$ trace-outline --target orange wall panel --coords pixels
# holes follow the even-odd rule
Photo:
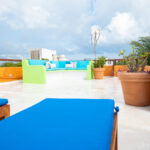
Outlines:
[[[150,71],[150,66],[146,66],[144,70],[145,71]]]
[[[104,76],[112,76],[113,74],[113,66],[104,66],[105,70],[104,72]]]
[[[116,65],[114,71],[114,76],[117,76],[117,74],[119,70],[123,71],[127,71],[128,69],[126,65]],[[145,71],[150,71],[150,66],[146,66],[144,70]]]
[[[119,73],[119,70],[123,71],[127,71],[128,70],[127,65],[115,65],[114,70],[114,76],[118,77],[117,76],[118,71]]]
[[[5,68],[1,67],[0,70],[0,78],[3,78],[4,76],[4,72]]]
[[[22,67],[0,67],[0,79],[22,79]]]

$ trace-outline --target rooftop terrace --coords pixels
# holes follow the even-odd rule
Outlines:
[[[39,85],[41,84],[22,84],[22,81],[15,81],[7,83],[0,83],[0,95],[4,98],[8,98],[11,106],[11,115],[16,113],[37,103],[45,98],[95,98],[100,99],[98,98],[114,99],[116,103],[120,107],[119,118],[119,139],[118,137],[119,150],[150,150],[150,141],[149,143],[150,135],[150,107],[137,107],[129,106],[124,104],[123,96],[120,82],[117,77],[106,77],[102,80],[86,80],[86,71],[61,71],[59,72],[47,72],[47,84]]]

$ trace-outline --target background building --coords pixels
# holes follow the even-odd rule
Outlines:
[[[57,50],[52,50],[44,48],[33,48],[35,49],[31,49],[30,52],[30,59],[41,59],[39,60],[43,59],[47,59],[55,61],[60,61],[58,60],[62,61],[67,59],[66,58],[65,55],[61,54],[63,55],[57,56],[56,51]]]
[[[64,61],[67,60],[65,55],[61,54],[63,55],[58,56],[58,60],[60,61]]]

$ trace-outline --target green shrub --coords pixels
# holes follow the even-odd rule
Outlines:
[[[136,52],[134,47],[132,47],[132,48],[132,53],[131,53],[127,56],[124,55],[125,51],[126,50],[121,50],[119,55],[122,55],[125,60],[126,58],[127,65],[129,70],[127,71],[132,72],[138,72],[140,69],[140,71],[144,71],[145,66],[147,65],[148,53],[149,52],[142,53],[138,53],[137,50]]]
[[[1,67],[21,67],[22,66],[22,62],[12,63],[14,62],[4,62],[6,63],[2,63],[0,66]]]
[[[49,59],[43,58],[42,59],[42,60],[49,61]]]
[[[135,41],[131,41],[131,43],[130,44],[134,47],[137,54],[137,55],[142,56],[140,55],[145,55],[145,53],[150,53],[150,36],[146,36],[144,37],[140,37],[139,40]],[[149,55],[145,63],[146,65],[150,65],[150,57]]]
[[[103,56],[99,57],[98,58],[98,59],[94,61],[94,68],[103,68],[106,62],[106,58]]]
[[[127,65],[127,61],[125,60],[119,60],[121,61],[117,61],[116,64],[117,65]]]

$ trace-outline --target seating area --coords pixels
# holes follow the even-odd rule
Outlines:
[[[65,70],[85,70],[87,69],[87,65],[89,65],[89,61],[54,61],[38,60],[29,60],[29,65],[41,65],[46,67],[46,71],[50,71]],[[49,67],[46,66],[47,63],[49,63]]]
[[[45,84],[46,82],[46,71],[58,71],[65,70],[63,71],[76,70],[87,70],[87,66],[88,66],[90,62],[88,61],[55,61],[37,60],[24,60],[22,61],[23,73],[23,83],[32,83]]]
[[[117,109],[115,109],[115,105],[114,100],[108,99],[67,99],[47,98],[39,103],[6,119],[1,122],[0,129],[1,132],[0,137],[1,145],[1,149],[10,150],[10,149],[15,150],[40,150],[44,149],[59,150],[63,149],[64,150],[117,150]]]

